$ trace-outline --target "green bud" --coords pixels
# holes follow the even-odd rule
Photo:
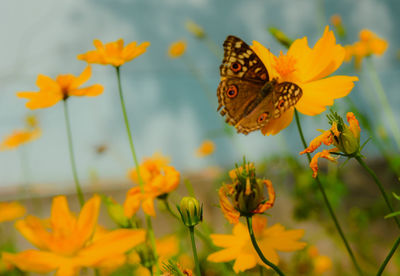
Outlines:
[[[203,208],[199,203],[197,199],[193,197],[183,197],[181,201],[179,206],[177,206],[177,208],[181,216],[181,218],[184,224],[188,227],[193,227],[201,222],[203,218]]]
[[[140,264],[150,270],[155,265],[157,260],[156,259],[153,252],[152,248],[146,243],[140,245],[135,248],[140,258]]]
[[[339,139],[335,139],[334,145],[340,149],[340,151],[346,154],[350,155],[355,153],[359,150],[360,144],[360,138],[355,137],[352,131],[345,125],[342,132],[340,134],[338,138]]]
[[[274,27],[272,27],[268,28],[268,30],[275,39],[280,43],[287,48],[289,48],[293,41],[294,40],[292,40],[286,36],[286,34],[280,30]]]
[[[122,228],[129,228],[131,225],[129,218],[125,216],[123,206],[114,201],[111,197],[105,197],[105,196],[102,198],[107,208],[108,213],[111,218],[116,224]]]

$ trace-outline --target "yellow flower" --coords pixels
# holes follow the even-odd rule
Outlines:
[[[212,154],[215,150],[215,144],[210,140],[207,140],[203,141],[199,148],[198,148],[196,152],[196,156],[200,157],[204,157]]]
[[[71,275],[78,275],[81,267],[98,267],[107,260],[111,259],[131,249],[138,244],[145,240],[145,231],[138,229],[120,229],[108,232],[93,240],[93,234],[97,225],[97,221],[101,200],[99,196],[95,196],[86,202],[82,208],[78,218],[71,213],[65,196],[58,196],[53,199],[50,219],[42,220],[34,216],[28,216],[23,220],[17,221],[16,227],[25,238],[38,248],[38,250],[32,249],[15,254],[3,253],[3,259],[7,262],[12,264],[25,271],[30,271],[40,273],[47,273],[56,270],[56,275],[68,276]]]
[[[24,206],[19,203],[15,201],[11,202],[1,202],[0,205],[0,223],[8,221],[11,221],[23,216],[25,214],[26,210]]]
[[[355,67],[359,69],[361,65],[363,58],[367,57],[371,55],[376,55],[381,56],[385,52],[388,47],[388,43],[386,40],[379,38],[376,34],[369,30],[364,29],[359,32],[359,38],[360,40],[351,45],[345,45],[346,53],[345,61],[350,61],[354,56],[355,62]]]
[[[247,227],[243,223],[238,223],[233,227],[232,235],[215,234],[209,235],[215,245],[223,248],[223,249],[208,256],[208,261],[215,262],[227,262],[234,261],[233,269],[237,273],[253,268],[258,264],[268,268],[259,257],[252,245]],[[255,216],[253,220],[254,223],[253,228],[260,248],[266,258],[273,263],[277,265],[279,261],[279,257],[277,251],[289,252],[299,250],[305,247],[306,243],[298,241],[304,234],[304,230],[287,230],[279,223],[267,228],[266,226],[267,218]]]
[[[25,121],[28,128],[36,128],[39,124],[36,116],[34,115],[28,115],[27,117],[26,115]]]
[[[144,212],[148,215],[155,216],[154,201],[157,197],[165,195],[174,190],[178,187],[180,180],[180,173],[173,167],[168,165],[168,159],[159,154],[155,154],[152,158],[146,158],[140,166],[140,174],[144,182],[144,192],[141,191],[140,187],[135,187],[129,190],[124,204],[125,216],[130,217],[136,213],[141,205]],[[138,183],[138,177],[136,169],[132,169],[128,175],[131,180]]]
[[[104,45],[101,41],[96,39],[93,43],[96,49],[86,52],[88,53],[78,55],[77,57],[79,60],[83,60],[89,63],[94,63],[104,65],[112,65],[118,67],[130,61],[146,52],[146,48],[150,45],[150,42],[144,42],[137,46],[137,42],[132,42],[124,47],[124,42],[122,38],[114,42],[110,42]]]
[[[341,45],[337,44],[333,33],[327,26],[322,37],[315,45],[313,49],[309,48],[307,41],[307,37],[295,40],[290,47],[286,55],[281,53],[279,57],[274,56],[271,52],[257,41],[253,41],[252,48],[261,60],[268,70],[270,79],[277,79],[278,82],[292,82],[296,84],[301,88],[303,93],[300,99],[295,106],[283,113],[280,118],[271,120],[262,130],[263,135],[276,134],[280,131],[288,126],[292,121],[295,107],[301,113],[312,116],[322,113],[326,108],[334,103],[334,99],[340,98],[349,94],[358,78],[347,76],[335,76],[327,77],[339,68],[343,61],[345,53],[344,49]]]
[[[24,144],[32,141],[38,139],[41,135],[41,131],[38,127],[34,129],[14,130],[14,132],[10,135],[5,138],[0,144],[0,151],[14,149]]]
[[[91,67],[89,66],[84,69],[84,71],[77,77],[71,74],[60,75],[54,80],[47,76],[40,74],[37,79],[36,84],[39,88],[39,92],[18,92],[17,95],[20,98],[25,98],[30,100],[27,102],[26,107],[30,109],[47,108],[52,106],[62,100],[66,100],[69,96],[89,96],[91,97],[100,95],[103,91],[103,86],[99,84],[92,85],[84,88],[80,88],[84,83],[88,81],[91,75]]]
[[[185,53],[186,47],[186,42],[183,40],[179,40],[181,41],[177,41],[171,44],[168,50],[168,56],[171,58],[177,58],[181,56]]]
[[[312,262],[314,269],[314,273],[317,275],[321,275],[326,272],[332,269],[333,265],[332,261],[329,257],[324,255],[320,255],[318,249],[314,246],[312,246],[308,248],[308,253],[312,260]]]
[[[341,25],[342,25],[342,19],[340,15],[336,14],[335,14],[331,16],[330,20],[333,26],[337,27]]]
[[[261,180],[256,178],[255,169],[253,163],[247,163],[236,169],[230,171],[229,174],[233,184],[224,184],[219,190],[219,200],[222,211],[225,217],[230,223],[234,224],[238,223],[240,216],[251,216],[255,214],[260,214],[273,207],[275,200],[275,194],[271,180]],[[268,201],[264,195],[264,186],[267,190],[268,196]]]
[[[346,125],[341,117],[334,113],[327,117],[330,119],[331,129],[323,132],[323,133],[312,140],[307,148],[299,154],[311,153],[321,146],[323,142],[327,146],[333,145],[337,147],[328,150],[324,150],[315,154],[310,163],[310,168],[312,169],[314,179],[318,173],[318,159],[323,158],[335,162],[337,158],[330,155],[330,153],[337,152],[341,152],[346,155],[351,156],[358,154],[360,150],[360,132],[361,130],[358,121],[352,112],[348,112],[346,116],[349,126]]]

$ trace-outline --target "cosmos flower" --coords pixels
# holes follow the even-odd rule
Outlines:
[[[348,95],[354,86],[354,82],[358,80],[358,77],[342,76],[328,76],[337,70],[344,60],[345,54],[345,49],[341,45],[337,44],[333,32],[326,27],[323,35],[313,48],[308,47],[307,37],[295,40],[291,45],[286,55],[281,52],[279,56],[275,56],[265,47],[256,41],[253,41],[252,48],[268,70],[270,79],[277,79],[278,82],[291,82],[297,84],[302,90],[302,95],[298,102],[292,107],[282,114],[279,118],[270,120],[261,130],[264,135],[276,134],[289,125],[293,118],[295,108],[301,113],[312,116],[319,114],[326,110],[326,106],[333,105],[334,100]]]
[[[213,154],[215,150],[215,145],[213,141],[209,140],[204,140],[206,141],[203,141],[199,148],[196,151],[196,156],[199,157],[203,157]]]
[[[177,58],[183,55],[184,54],[186,50],[187,44],[184,40],[179,40],[181,41],[177,41],[171,44],[168,50],[168,56],[171,58]]]

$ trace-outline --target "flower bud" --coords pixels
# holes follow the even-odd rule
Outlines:
[[[183,197],[181,201],[179,206],[177,206],[177,208],[181,216],[181,218],[184,224],[188,227],[193,227],[202,221],[203,217],[203,208],[199,203],[197,199],[193,197]]]
[[[107,208],[108,213],[111,218],[116,224],[122,228],[127,228],[131,226],[131,224],[129,218],[124,215],[124,210],[123,206],[114,201],[111,197],[103,197],[103,201],[105,204]]]
[[[360,129],[359,124],[357,120],[352,112],[348,112],[346,117],[348,122],[349,122],[349,126],[345,124],[342,118],[336,113],[332,112],[328,117],[332,126],[331,131],[333,135],[333,144],[342,152],[348,155],[356,154],[360,149]]]
[[[285,33],[278,29],[274,27],[270,27],[268,30],[275,39],[280,43],[287,48],[289,48],[293,41],[289,38],[287,37]]]
[[[154,255],[153,251],[150,246],[146,243],[145,243],[136,247],[136,251],[138,254],[140,258],[140,264],[150,270],[155,265],[157,260],[156,259]]]
[[[201,39],[205,37],[205,33],[202,27],[198,25],[194,22],[190,20],[187,20],[185,24],[186,29],[190,32],[196,37],[199,39]]]

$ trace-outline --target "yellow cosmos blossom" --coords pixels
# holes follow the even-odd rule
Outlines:
[[[359,123],[355,116],[352,112],[348,112],[346,116],[349,123],[348,127],[339,116],[335,113],[330,117],[331,123],[331,129],[323,132],[323,133],[312,140],[307,148],[299,154],[312,153],[323,144],[329,146],[333,144],[337,147],[327,150],[326,149],[314,155],[310,163],[310,168],[312,169],[314,179],[318,173],[318,158],[324,158],[330,161],[335,162],[337,158],[332,156],[331,153],[336,152],[341,152],[346,155],[352,156],[358,153],[360,149],[360,128]]]
[[[333,265],[332,261],[329,257],[324,255],[320,255],[318,249],[314,246],[312,246],[308,248],[308,253],[312,260],[313,267],[315,275],[321,275],[328,271],[332,269]]]
[[[124,47],[124,40],[120,39],[116,41],[107,43],[104,45],[101,41],[96,39],[93,43],[96,49],[86,52],[88,53],[78,55],[77,57],[79,60],[83,60],[89,63],[94,63],[104,65],[112,65],[118,67],[125,63],[130,61],[146,52],[147,47],[150,45],[150,42],[144,42],[137,46],[137,42],[132,42]]]
[[[345,61],[350,61],[354,56],[355,62],[355,67],[359,69],[361,65],[363,58],[373,55],[381,56],[385,52],[388,47],[388,43],[386,40],[379,38],[376,34],[369,30],[365,29],[360,31],[359,36],[360,40],[351,45],[346,45],[345,48],[346,50]]]
[[[181,56],[185,53],[187,43],[183,40],[179,40],[181,41],[177,41],[171,44],[168,50],[168,56],[171,58],[177,58]]]
[[[0,144],[0,151],[7,150],[15,149],[24,144],[32,141],[37,139],[41,136],[41,132],[40,128],[36,127],[35,129],[30,129],[16,130],[10,135],[5,138]]]
[[[11,221],[21,217],[26,213],[26,210],[24,206],[19,203],[15,201],[13,202],[1,202],[0,205],[0,223],[8,221]]]
[[[213,141],[209,140],[204,140],[206,141],[203,141],[199,148],[198,148],[196,152],[196,156],[200,157],[204,157],[212,154],[215,150],[215,145]]]
[[[30,109],[47,108],[52,106],[62,100],[65,100],[71,96],[89,96],[91,97],[100,95],[103,91],[103,86],[99,84],[92,85],[84,88],[80,88],[84,83],[88,81],[91,76],[91,67],[87,66],[84,70],[78,77],[71,74],[60,75],[54,80],[47,76],[40,74],[37,78],[36,84],[39,88],[39,92],[18,92],[17,95],[20,98],[25,98],[29,100],[25,106]]]
[[[207,260],[213,262],[227,262],[234,261],[233,269],[237,273],[253,268],[258,264],[268,268],[259,257],[253,246],[246,226],[239,222],[233,227],[232,235],[216,234],[209,235],[215,245],[223,248],[223,249],[208,256]],[[267,220],[265,217],[255,216],[253,220],[253,226],[259,247],[267,259],[276,265],[279,263],[279,257],[277,251],[287,252],[296,251],[304,248],[306,243],[298,241],[304,234],[304,230],[287,230],[279,223],[267,228]]]
[[[281,53],[279,57],[275,56],[266,48],[257,41],[253,41],[252,48],[266,67],[269,73],[270,79],[277,79],[278,82],[291,82],[296,84],[301,88],[303,93],[296,105],[282,114],[280,118],[270,120],[268,124],[261,130],[264,135],[275,134],[288,126],[292,121],[295,107],[301,113],[312,116],[322,113],[328,106],[333,105],[335,99],[343,97],[349,94],[358,78],[347,76],[335,76],[327,77],[339,68],[344,59],[345,51],[341,45],[337,44],[333,33],[327,26],[322,37],[315,45],[313,49],[308,47],[307,37],[295,40],[291,45],[286,55]]]
[[[159,154],[155,154],[152,158],[146,158],[140,166],[140,174],[144,182],[144,186],[143,193],[139,187],[135,187],[129,190],[124,204],[125,216],[130,217],[136,213],[141,205],[144,212],[148,215],[155,216],[154,201],[157,197],[167,194],[178,187],[180,180],[180,173],[173,167],[168,165],[169,161],[168,159]],[[130,179],[136,183],[138,183],[138,177],[136,169],[132,169],[128,175]]]
[[[99,267],[102,263],[131,249],[138,244],[145,240],[145,231],[138,229],[120,229],[108,232],[93,240],[93,236],[96,226],[101,200],[99,196],[95,196],[86,202],[82,208],[78,218],[71,213],[65,196],[57,196],[53,200],[50,219],[43,220],[33,216],[28,216],[23,220],[17,221],[16,227],[25,238],[38,248],[38,250],[32,249],[15,254],[7,253],[3,252],[3,257],[4,261],[12,264],[25,271],[30,271],[40,273],[47,273],[52,271],[56,271],[56,275],[60,276],[79,275],[79,270],[83,267]]]
[[[273,188],[271,180],[261,180],[256,178],[255,173],[255,169],[253,163],[249,163],[242,166],[229,172],[229,175],[232,181],[232,184],[224,184],[219,190],[219,200],[221,209],[225,217],[230,223],[234,224],[238,223],[240,216],[251,216],[255,214],[260,214],[273,207],[275,200],[275,192]],[[265,198],[264,193],[264,188],[267,188],[268,199]]]

